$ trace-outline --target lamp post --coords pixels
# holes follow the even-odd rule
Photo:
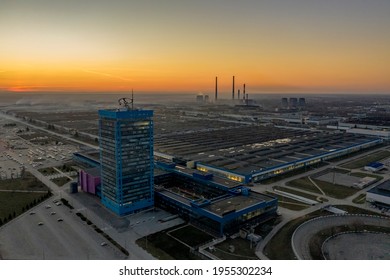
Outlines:
[[[333,180],[332,181],[334,186],[335,184],[335,166],[332,167],[333,175]]]

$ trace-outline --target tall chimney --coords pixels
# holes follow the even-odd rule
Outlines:
[[[235,87],[235,76],[233,76],[232,92],[232,98],[234,101]]]
[[[240,98],[240,89],[238,89],[238,101]]]
[[[247,92],[246,95],[246,100],[248,106],[249,97],[249,95]],[[244,85],[244,95],[245,93],[245,83]]]
[[[218,77],[216,77],[215,80],[215,101],[217,101],[218,97]]]
[[[243,84],[243,98],[245,101],[245,84]]]

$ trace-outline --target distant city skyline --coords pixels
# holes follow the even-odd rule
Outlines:
[[[59,1],[55,0],[0,0],[0,91],[19,92],[29,91],[64,92],[136,91],[141,92],[200,92],[211,94],[214,90],[214,79],[218,76],[219,92],[231,92],[232,76],[235,76],[236,92],[245,82],[248,93],[390,93],[390,36],[388,30],[390,23],[390,1],[384,0],[365,1],[361,0],[246,0],[242,1],[224,0],[200,1],[172,0],[168,1],[80,0]]]

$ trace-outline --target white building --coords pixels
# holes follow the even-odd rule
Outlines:
[[[379,162],[372,162],[368,164],[364,167],[364,170],[373,172],[377,172],[385,168],[384,164]]]

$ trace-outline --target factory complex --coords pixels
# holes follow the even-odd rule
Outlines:
[[[254,226],[275,216],[277,208],[277,199],[273,197],[253,191],[241,181],[234,180],[215,174],[195,169],[190,162],[174,157],[166,157],[164,153],[154,152],[153,121],[153,111],[147,110],[134,110],[127,107],[116,110],[99,110],[99,130],[100,146],[99,153],[95,150],[74,153],[74,159],[86,167],[79,172],[79,183],[83,191],[91,193],[100,197],[102,204],[115,213],[121,216],[152,208],[156,206],[166,209],[205,229],[216,236],[237,232],[243,226]]]
[[[83,191],[99,196],[106,207],[121,216],[148,209],[155,206],[165,209],[206,230],[216,236],[238,232],[240,228],[255,226],[277,215],[277,198],[251,190],[250,183],[257,182],[275,176],[368,148],[383,143],[381,139],[347,133],[284,128],[271,125],[251,125],[191,132],[153,135],[153,110],[134,110],[126,107],[119,110],[99,110],[99,121],[100,151],[94,150],[75,153],[73,158],[87,167],[79,172],[79,183]]]
[[[327,132],[312,130],[298,130],[268,126],[250,126],[230,130],[210,131],[161,137],[156,139],[155,144],[157,150],[164,154],[166,158],[175,158],[195,166],[197,170],[207,172],[246,184],[250,182],[257,182],[288,172],[352,153],[361,150],[380,144],[384,140],[374,137],[338,132]]]
[[[133,97],[118,96],[117,100],[107,96],[104,102],[90,103],[90,96],[85,97],[88,102],[66,108],[61,105],[12,105],[4,114],[1,147],[6,153],[0,166],[0,174],[5,185],[12,180],[24,181],[28,188],[34,188],[29,196],[34,199],[36,192],[34,177],[52,190],[53,198],[31,210],[2,229],[2,244],[8,244],[1,253],[8,259],[30,256],[33,244],[34,253],[31,258],[42,258],[39,236],[45,234],[45,240],[53,240],[45,246],[45,257],[75,259],[80,258],[157,259],[287,259],[297,257],[292,244],[297,229],[313,219],[318,222],[300,233],[303,242],[295,243],[298,249],[308,250],[311,259],[340,259],[329,254],[328,242],[336,242],[339,235],[333,237],[335,220],[329,219],[330,224],[320,229],[317,225],[329,221],[327,217],[336,215],[340,222],[340,236],[350,236],[355,244],[363,244],[366,249],[359,259],[383,259],[383,253],[369,247],[378,234],[388,232],[388,227],[375,228],[375,235],[363,240],[360,232],[373,230],[366,222],[367,215],[390,216],[390,165],[389,126],[383,126],[390,115],[390,105],[382,106],[358,98],[342,97],[325,97],[296,93],[280,95],[258,94],[240,79],[238,91],[235,76],[232,87],[227,94],[225,86],[216,98],[209,92],[198,92],[186,95],[141,96],[144,100],[135,106]],[[72,229],[70,240],[78,241],[71,244],[62,243],[61,232],[67,228]],[[32,235],[25,239],[18,231],[27,224]],[[336,248],[350,248],[351,240],[343,240]],[[362,225],[356,225],[353,214],[362,215]],[[19,196],[27,194],[22,188]]]
[[[79,182],[81,189],[100,197],[103,205],[120,216],[134,213],[152,208],[156,206],[165,209],[206,230],[216,236],[235,233],[244,227],[253,227],[277,215],[278,199],[269,195],[256,192],[251,189],[251,184],[279,175],[321,163],[381,144],[384,140],[374,136],[316,129],[285,127],[267,123],[242,124],[238,122],[227,126],[209,127],[205,124],[204,129],[175,132],[162,131],[154,135],[153,110],[133,109],[133,98],[130,104],[126,98],[119,99],[120,108],[112,110],[99,110],[99,151],[85,151],[74,154],[74,159],[87,167],[79,173]],[[304,99],[290,98],[288,108],[305,107],[306,103]],[[235,100],[235,77],[233,77],[232,99]],[[282,102],[286,108],[287,100],[282,98]],[[216,100],[218,91],[216,78]],[[246,98],[244,84],[244,98]]]

